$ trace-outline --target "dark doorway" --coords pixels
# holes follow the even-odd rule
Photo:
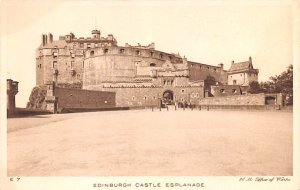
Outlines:
[[[167,104],[168,105],[175,103],[174,102],[174,93],[170,90],[168,90],[164,92],[163,95],[163,100],[162,98],[163,103]]]
[[[267,96],[266,98],[265,96],[265,105],[275,105],[275,97],[271,96]]]

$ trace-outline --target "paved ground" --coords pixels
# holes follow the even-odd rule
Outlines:
[[[207,176],[264,175],[292,175],[292,112],[206,111],[165,111],[137,110],[135,111],[101,112],[67,114],[40,116],[33,118],[18,118],[8,119],[8,175],[17,176],[134,176],[140,175],[147,176]]]

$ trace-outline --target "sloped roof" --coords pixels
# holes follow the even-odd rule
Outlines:
[[[246,61],[246,62],[233,63],[228,71],[231,72],[239,71],[252,70],[253,68],[253,66],[251,62],[250,61]]]

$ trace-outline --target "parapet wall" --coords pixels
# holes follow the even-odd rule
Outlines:
[[[54,95],[57,99],[57,107],[58,111],[64,108],[108,108],[115,107],[115,94],[116,93],[112,92],[94,91],[88,90],[75,89],[55,87],[54,94]]]
[[[204,98],[199,101],[199,105],[265,105],[265,95],[263,94],[251,94],[247,95],[238,95],[222,97],[212,97]]]

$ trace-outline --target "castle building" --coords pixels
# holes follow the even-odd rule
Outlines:
[[[54,81],[58,84],[62,85],[67,84],[65,85],[71,84],[76,85],[77,83],[78,88],[81,88],[82,82],[82,77],[84,65],[84,54],[86,50],[99,46],[103,47],[116,46],[117,42],[115,38],[111,34],[106,37],[100,37],[100,30],[92,30],[92,37],[85,38],[81,37],[77,39],[73,33],[68,34],[64,36],[60,36],[58,40],[53,40],[53,36],[50,32],[48,35],[43,34],[42,37],[41,44],[36,51],[36,85],[43,85],[50,81]]]
[[[57,86],[79,88],[85,90],[93,90],[100,91],[115,92],[115,100],[116,106],[146,106],[155,105],[159,102],[163,102],[169,104],[181,101],[188,101],[195,104],[204,96],[204,81],[208,76],[213,77],[219,83],[225,85],[229,82],[233,84],[234,80],[236,84],[245,85],[249,84],[250,78],[243,82],[236,74],[244,73],[248,75],[254,72],[252,62],[247,70],[232,65],[229,77],[227,76],[227,72],[223,67],[223,63],[216,66],[189,61],[178,54],[163,52],[155,49],[155,44],[152,43],[147,46],[133,46],[126,43],[124,46],[118,46],[115,38],[111,34],[106,37],[101,37],[100,30],[92,30],[92,37],[85,38],[79,37],[77,39],[73,33],[64,36],[60,36],[58,40],[53,40],[52,34],[42,35],[42,41],[36,52],[36,85],[44,85],[53,80]]]

